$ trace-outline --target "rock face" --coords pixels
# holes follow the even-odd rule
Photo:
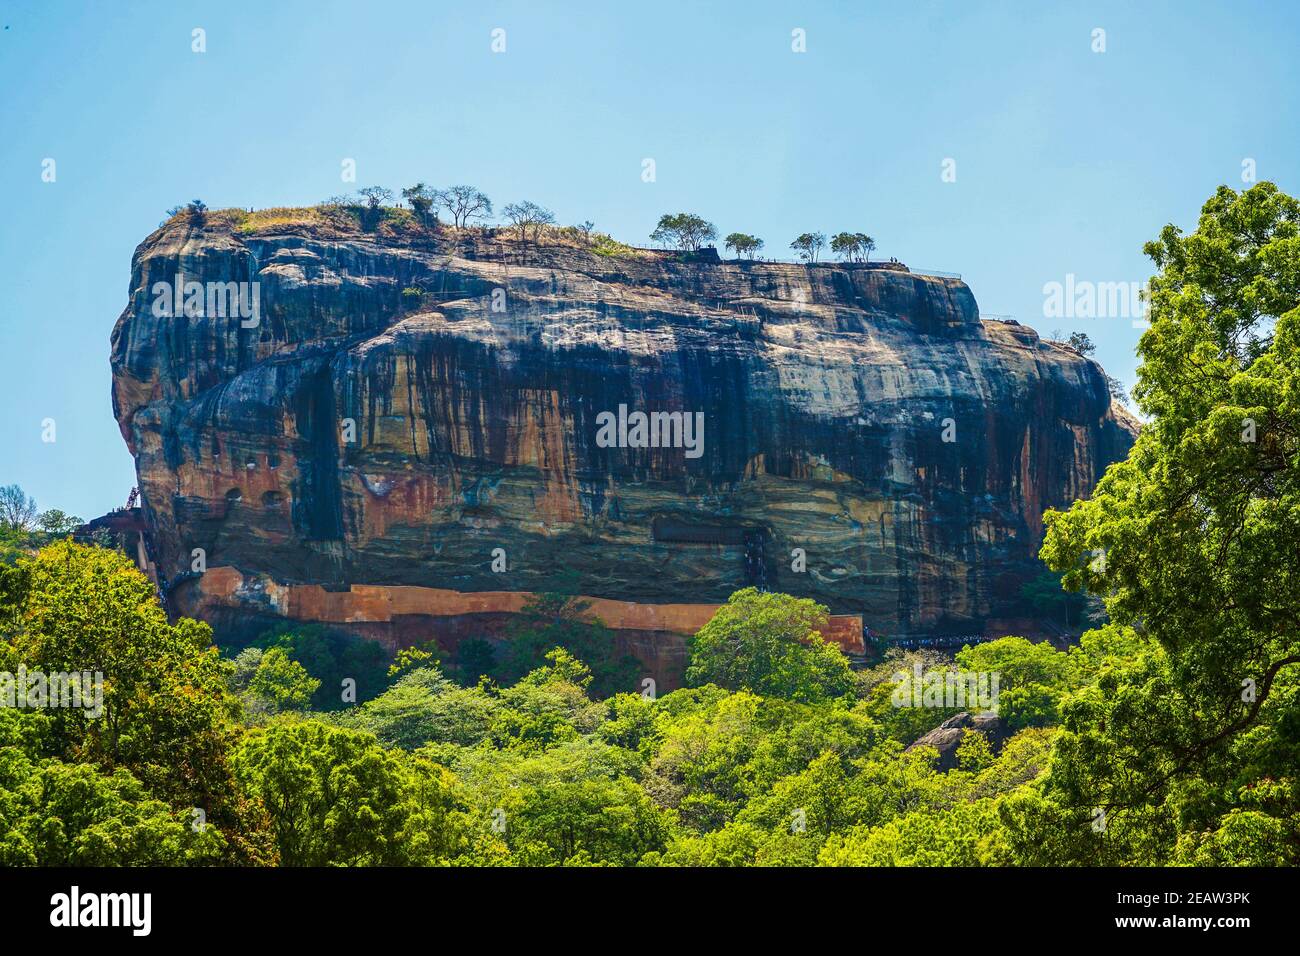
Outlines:
[[[174,219],[147,239],[134,254],[131,298],[112,335],[115,413],[137,464],[149,553],[173,612],[220,618],[223,625],[280,615],[353,623],[398,643],[425,637],[433,619],[508,613],[510,601],[484,599],[465,612],[465,595],[575,588],[585,595],[639,606],[715,604],[748,583],[816,599],[888,636],[980,632],[999,619],[1025,615],[1020,587],[1037,572],[1042,510],[1086,496],[1104,469],[1131,446],[1135,426],[1110,400],[1101,367],[1019,325],[980,320],[974,296],[960,280],[911,274],[895,264],[805,266],[638,252],[603,257],[576,245],[523,247],[487,232],[398,240],[288,226],[259,234],[212,215],[204,226]],[[681,413],[702,435],[665,428],[662,447],[637,447],[636,413]],[[251,318],[220,307],[225,283],[243,283],[258,307]],[[178,273],[192,314],[174,296]]]
[[[906,748],[908,752],[923,747],[933,747],[939,754],[934,766],[941,771],[956,769],[958,765],[957,752],[967,730],[983,733],[995,751],[1000,750],[1002,745],[1010,734],[996,714],[986,713],[974,714],[962,712],[944,721],[937,727],[928,732]]]

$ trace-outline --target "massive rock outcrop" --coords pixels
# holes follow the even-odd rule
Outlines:
[[[113,333],[114,409],[137,465],[149,551],[173,611],[210,617],[223,627],[280,615],[337,622],[397,643],[497,626],[526,593],[567,587],[598,599],[643,658],[655,657],[654,636],[697,627],[701,610],[749,582],[813,598],[890,636],[980,632],[1026,613],[1020,589],[1036,573],[1042,510],[1081,498],[1133,441],[1133,420],[1112,404],[1100,366],[1020,325],[981,320],[972,292],[958,279],[911,274],[901,266],[740,262],[618,249],[600,256],[579,242],[525,247],[492,232],[375,234],[272,221],[262,230],[232,215],[209,215],[203,224],[178,216],[135,251],[130,300]],[[635,412],[700,413],[703,447],[632,447],[639,435],[601,426]],[[246,283],[257,313],[221,307],[227,283]]]

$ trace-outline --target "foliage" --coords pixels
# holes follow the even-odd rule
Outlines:
[[[56,508],[41,512],[36,521],[37,528],[45,534],[57,537],[61,537],[70,534],[83,524],[80,518],[66,513]]]
[[[310,676],[302,665],[291,659],[282,648],[272,648],[263,655],[249,685],[249,693],[267,702],[273,710],[297,710],[305,708],[320,685],[320,681]]]
[[[412,210],[421,223],[427,225],[436,225],[436,215],[432,211],[436,201],[436,193],[421,182],[409,187],[402,189],[401,194],[408,202]]]
[[[320,681],[319,687],[312,696],[311,705],[316,710],[334,710],[346,705],[342,693],[345,681],[354,680],[357,702],[368,700],[383,690],[386,685],[389,657],[378,643],[354,637],[313,624],[287,623],[265,631],[254,643],[264,649],[278,647],[304,668],[311,677]]]
[[[69,763],[40,755],[31,725],[39,720],[7,708],[0,710],[0,866],[144,866],[218,863],[225,849],[225,839],[215,826],[195,827],[190,812],[176,812],[150,794],[134,776],[121,767],[108,774],[84,763]]]
[[[1169,681],[1169,656],[1129,628],[1113,624],[1090,633],[1069,654],[1015,637],[964,648],[953,661],[919,651],[896,654],[868,672],[850,673],[837,650],[814,640],[825,609],[789,596],[740,591],[718,612],[691,649],[695,685],[656,698],[626,691],[594,700],[597,672],[561,643],[507,685],[458,686],[423,654],[408,655],[386,690],[358,705],[326,714],[264,713],[241,724],[234,696],[267,701],[266,711],[304,706],[313,682],[293,652],[331,660],[326,631],[285,630],[221,663],[192,622],[166,624],[144,581],[118,554],[61,542],[0,571],[5,667],[99,655],[136,688],[126,701],[105,694],[134,748],[114,759],[82,713],[0,709],[0,862],[109,865],[247,862],[293,865],[986,865],[1153,860],[1195,864],[1286,863],[1298,816],[1291,774],[1298,757],[1293,729],[1242,747],[1233,774],[1191,779],[1171,789],[1161,805],[1114,817],[1104,836],[1090,826],[1088,767],[1101,758],[1146,771],[1163,720],[1177,727],[1179,694]],[[938,771],[933,749],[904,747],[946,714],[889,705],[893,675],[915,664],[999,672],[1005,724],[1026,727],[1003,743],[969,731],[957,750],[957,769]],[[594,625],[561,594],[534,607],[528,627],[562,638]],[[1274,687],[1276,719],[1286,721],[1300,690],[1292,681]],[[1143,709],[1153,693],[1169,700],[1156,721]],[[204,797],[194,780],[222,790],[224,801]],[[1045,706],[1006,705],[1020,691]],[[146,649],[143,661],[119,656],[135,645]],[[169,674],[179,669],[189,677],[183,694]],[[137,638],[116,647],[109,638],[125,630]],[[207,826],[195,827],[194,807],[205,810]]]
[[[1075,332],[1070,333],[1067,343],[1068,346],[1079,354],[1086,357],[1090,356],[1095,352],[1096,347],[1087,334],[1083,332]]]
[[[811,263],[816,263],[819,252],[826,245],[826,236],[822,233],[805,233],[800,235],[790,244],[790,248],[798,253],[800,258]]]
[[[105,785],[85,777],[87,787],[106,787],[131,803],[145,793],[187,818],[194,807],[225,835],[229,856],[248,862],[262,859],[255,808],[249,807],[235,788],[227,759],[238,734],[238,702],[226,686],[231,665],[221,660],[207,626],[184,618],[171,625],[156,600],[152,584],[120,553],[64,540],[0,570],[0,670],[84,675],[87,691],[80,706],[47,707],[36,712],[42,716],[39,749],[27,751],[30,759],[81,765],[114,779]],[[138,793],[120,771],[139,784]]]
[[[756,252],[762,248],[764,244],[762,239],[743,233],[731,233],[725,239],[725,248],[734,250],[738,257],[746,257],[752,260]]]
[[[1056,622],[1068,629],[1078,627],[1101,602],[1077,591],[1066,591],[1062,586],[1061,574],[1044,571],[1022,585],[1021,596],[1032,610],[1042,618]]]
[[[411,760],[382,747],[374,736],[310,720],[276,725],[249,733],[232,759],[237,781],[266,808],[281,866],[374,865],[444,862],[446,854],[464,849],[471,840],[470,829],[451,778],[432,762]]]
[[[544,592],[533,597],[512,622],[506,632],[507,648],[505,656],[492,675],[505,684],[512,683],[541,665],[554,648],[563,648],[573,656],[587,663],[591,670],[593,692],[599,696],[637,689],[642,667],[633,656],[617,649],[613,633],[603,622],[588,615],[590,603],[564,593]]]
[[[862,233],[841,232],[832,237],[830,244],[832,251],[848,261],[855,262],[864,262],[868,260],[870,252],[874,250],[876,246],[874,239],[869,235]]]
[[[749,589],[735,593],[691,641],[687,686],[656,697],[638,693],[641,671],[578,598],[542,594],[515,623],[496,664],[485,640],[462,642],[457,684],[421,653],[405,655],[391,676],[382,650],[317,627],[287,626],[222,661],[204,624],[166,618],[149,582],[119,553],[60,540],[31,555],[28,530],[5,530],[9,557],[0,566],[0,671],[102,671],[103,709],[0,707],[0,864],[141,865],[145,864],[691,866],[1295,865],[1300,862],[1300,586],[1300,448],[1300,204],[1265,183],[1241,193],[1220,189],[1189,236],[1170,226],[1147,248],[1157,267],[1135,398],[1147,421],[1128,459],[1111,467],[1090,499],[1047,515],[1042,556],[1067,589],[1104,603],[1107,619],[1067,652],[1015,636],[963,648],[951,659],[932,651],[896,651],[858,672],[822,635],[827,610],[811,601]],[[999,675],[998,732],[965,732],[952,769],[940,770],[935,748],[913,744],[951,714],[946,708],[894,706],[896,682],[915,667]],[[1024,595],[1065,624],[1081,624],[1089,606],[1051,598],[1046,577]],[[338,693],[347,678],[365,689],[354,706]],[[273,701],[262,713],[240,707],[240,699]]]
[[[436,667],[438,663],[434,658],[433,652],[427,648],[410,647],[399,650],[388,670],[387,675],[390,679],[424,664],[431,663]]]
[[[716,227],[696,214],[684,213],[662,215],[650,237],[652,241],[672,245],[682,251],[696,251],[707,241],[715,239],[717,234]]]
[[[592,234],[590,251],[596,255],[608,258],[632,258],[638,255],[637,250],[633,247],[620,242],[604,233]]]
[[[851,693],[853,681],[848,662],[837,647],[824,641],[820,632],[827,622],[827,609],[811,601],[749,588],[736,592],[693,639],[691,664],[686,673],[689,684],[715,683],[725,688],[750,690],[763,695],[816,703]]]
[[[1141,338],[1135,399],[1148,420],[1126,461],[1111,466],[1091,498],[1063,512],[1049,512],[1042,556],[1071,589],[1083,588],[1103,599],[1112,624],[1085,638],[1083,655],[1102,662],[1095,684],[1063,702],[1061,742],[1042,792],[1007,811],[1026,858],[1158,863],[1177,858],[1214,859],[1226,847],[1241,847],[1244,859],[1262,858],[1254,841],[1267,831],[1284,835],[1285,857],[1295,863],[1298,838],[1296,797],[1297,685],[1300,681],[1300,560],[1294,548],[1300,524],[1300,204],[1266,182],[1239,193],[1222,186],[1206,204],[1193,234],[1168,225],[1145,249],[1160,271],[1149,283],[1150,327]],[[1073,828],[1096,808],[1106,813],[1101,833],[1081,834]],[[1070,839],[1052,840],[1048,829],[1069,826]]]
[[[1105,376],[1109,395],[1127,409],[1130,405],[1132,401],[1121,380],[1108,374]]]
[[[472,686],[478,683],[480,679],[491,674],[496,666],[496,652],[492,644],[483,638],[466,638],[459,643],[456,649],[456,667],[458,679],[463,685]]]

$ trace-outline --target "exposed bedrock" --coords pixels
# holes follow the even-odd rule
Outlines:
[[[960,280],[910,274],[895,266],[678,261],[657,253],[611,259],[568,247],[523,249],[485,237],[404,247],[360,237],[326,240],[306,233],[242,236],[219,224],[198,230],[176,219],[144,241],[134,257],[130,302],[113,331],[114,409],[137,465],[150,553],[176,613],[313,616],[306,604],[285,598],[292,588],[410,587],[469,593],[573,588],[591,597],[641,604],[715,604],[749,582],[815,599],[890,636],[981,632],[993,622],[1027,615],[1020,589],[1037,573],[1042,511],[1082,498],[1133,442],[1134,421],[1112,403],[1099,365],[1018,325],[980,320],[974,296]],[[180,275],[186,283],[256,283],[257,322],[237,314],[167,315],[156,284]],[[656,418],[674,447],[638,447],[632,418],[625,442],[601,426],[623,414],[667,412],[702,421],[702,435],[684,434]],[[195,548],[209,569],[230,569],[226,591],[192,573]]]

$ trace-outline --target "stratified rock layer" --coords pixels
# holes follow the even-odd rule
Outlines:
[[[141,244],[134,258],[131,300],[113,332],[114,408],[137,465],[150,551],[174,612],[312,616],[307,603],[283,600],[290,586],[422,588],[461,592],[575,590],[593,597],[643,604],[715,604],[748,583],[810,597],[889,636],[981,632],[993,621],[1025,615],[1021,585],[1037,573],[1042,511],[1081,498],[1133,441],[1132,420],[1112,405],[1101,367],[1019,325],[982,321],[970,290],[959,280],[910,274],[899,267],[696,261],[649,253],[610,259],[573,247],[522,248],[486,235],[402,245],[357,235],[324,239],[307,231],[243,236],[216,220],[201,229],[176,219]],[[703,450],[601,447],[598,414],[629,410],[704,413]],[[251,329],[237,316],[158,316],[156,285],[180,274],[189,282],[258,282],[259,323]],[[227,592],[194,580],[195,548],[208,567],[232,570]]]

